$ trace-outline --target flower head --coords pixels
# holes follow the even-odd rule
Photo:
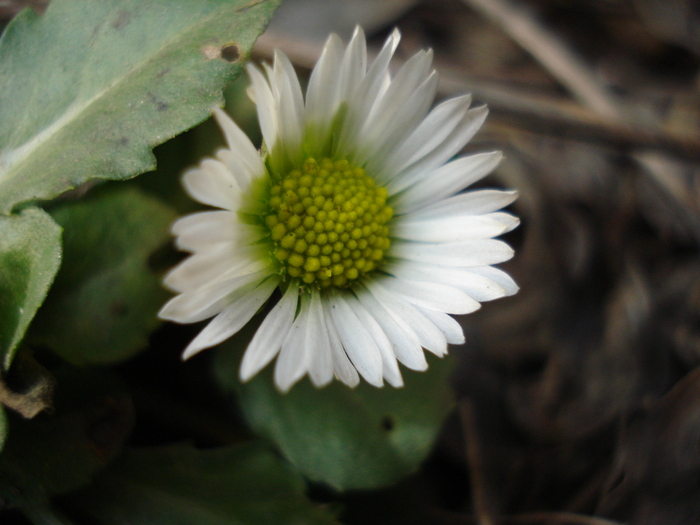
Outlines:
[[[515,200],[515,192],[488,190],[457,193],[489,173],[501,159],[499,151],[452,159],[478,130],[488,113],[485,107],[470,108],[470,96],[453,98],[430,110],[438,84],[430,50],[417,52],[391,79],[387,69],[400,37],[396,30],[368,69],[364,35],[359,27],[345,49],[337,36],[332,34],[311,74],[305,98],[290,61],[278,51],[271,66],[248,68],[264,142],[262,155],[223,110],[213,110],[229,145],[184,175],[184,185],[194,199],[218,209],[182,217],[172,226],[178,247],[193,254],[168,274],[164,283],[179,294],[162,307],[160,317],[187,324],[215,317],[183,352],[186,358],[217,344],[239,331],[278,289],[280,297],[265,318],[245,352],[239,375],[246,381],[277,357],[274,382],[284,392],[306,374],[319,387],[336,378],[353,387],[361,376],[372,385],[403,385],[397,361],[413,370],[427,369],[424,349],[442,357],[449,343],[464,343],[462,328],[449,314],[467,314],[479,308],[481,302],[512,294],[518,289],[510,276],[490,265],[511,259],[512,248],[493,238],[516,227],[518,218],[498,210]]]

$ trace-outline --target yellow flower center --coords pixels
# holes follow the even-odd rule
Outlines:
[[[378,187],[362,168],[350,164],[345,160],[333,161],[325,158],[319,162],[312,158],[306,158],[301,169],[292,171],[271,187],[269,211],[265,218],[274,246],[274,256],[281,264],[283,272],[290,278],[297,278],[307,284],[316,284],[323,289],[330,286],[343,287],[374,270],[390,245],[387,223],[393,215],[393,209],[386,205],[387,191],[385,187]]]

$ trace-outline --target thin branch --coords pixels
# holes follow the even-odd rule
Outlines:
[[[485,483],[483,476],[483,465],[478,434],[476,430],[476,418],[472,401],[468,399],[460,401],[460,413],[465,440],[475,512],[478,520],[478,525],[495,525],[500,522],[494,510],[494,506],[486,490]]]
[[[568,47],[566,43],[557,38],[545,27],[540,24],[526,11],[517,7],[508,0],[461,0],[466,4],[474,8],[493,21],[508,35],[530,54],[579,100],[593,112],[624,128],[619,131],[638,129],[644,130],[644,124],[633,114],[628,114],[623,109],[623,105],[617,101]],[[684,191],[679,192],[674,189],[683,185],[683,180],[677,168],[675,159],[667,155],[659,155],[652,158],[641,148],[636,147],[629,153],[637,162],[646,168],[647,174],[657,181],[666,194],[676,201],[683,210],[687,209],[684,205]],[[690,210],[690,226],[700,240],[700,232],[697,228],[694,211]],[[690,139],[692,144],[697,141],[697,136]],[[698,160],[697,154],[690,158]],[[697,144],[692,148],[697,150]],[[562,132],[568,131],[563,127]]]
[[[521,5],[516,5],[506,0],[461,0],[466,4],[494,22],[516,42],[534,57],[563,85],[584,105],[599,114],[604,115],[613,120],[622,120],[623,116],[620,106],[608,91],[570,49],[567,45],[545,28]]]

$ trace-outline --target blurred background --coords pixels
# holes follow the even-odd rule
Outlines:
[[[255,48],[259,59],[270,59],[272,48],[282,48],[301,69],[313,64],[329,31],[348,39],[356,23],[363,26],[376,50],[395,25],[403,32],[398,58],[407,58],[421,48],[433,48],[440,78],[440,97],[471,91],[476,104],[488,104],[491,116],[468,150],[503,150],[506,160],[482,185],[516,188],[521,196],[512,209],[523,220],[520,228],[505,238],[517,249],[515,259],[503,266],[522,287],[516,296],[484,305],[479,313],[462,318],[468,344],[451,348],[459,363],[453,379],[459,398],[435,451],[420,474],[387,491],[349,496],[345,518],[352,523],[700,524],[700,135],[700,4],[690,0],[595,0],[581,3],[556,0],[406,0],[362,1],[286,0]]]
[[[476,105],[488,104],[491,115],[467,151],[503,150],[506,160],[480,185],[518,189],[520,197],[511,209],[523,222],[504,238],[516,248],[516,257],[503,266],[522,287],[516,296],[486,304],[475,314],[461,318],[468,344],[450,349],[457,362],[452,379],[458,399],[442,430],[437,446],[419,472],[390,488],[338,494],[312,484],[309,495],[316,501],[339,509],[339,521],[350,524],[454,524],[673,525],[700,523],[700,6],[693,0],[346,0],[285,0],[254,50],[254,60],[270,60],[274,48],[282,49],[302,73],[313,65],[329,32],[338,32],[346,42],[356,24],[363,26],[375,53],[395,26],[403,33],[394,67],[420,49],[433,48],[440,79],[439,98],[471,91]],[[134,396],[140,418],[132,442],[154,444],[185,435],[206,446],[231,440],[245,425],[216,418],[227,402],[216,392],[203,389],[206,363],[201,360],[183,368],[169,341],[188,341],[198,328],[171,326],[153,336],[153,350],[126,365],[123,372],[132,385],[149,384],[148,393],[135,387]],[[177,181],[164,185],[162,177],[210,152],[217,128],[210,122],[157,149],[160,172],[140,178],[140,185],[157,193],[176,188]],[[245,96],[245,78],[227,90],[228,109],[246,130],[255,125],[254,109]],[[0,16],[4,22],[29,3],[40,11],[47,2],[0,1]],[[190,415],[191,427],[180,426]]]

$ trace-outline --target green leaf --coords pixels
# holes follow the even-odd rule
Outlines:
[[[210,450],[198,450],[186,445],[128,451],[117,461],[98,476],[93,484],[67,500],[67,505],[103,525],[149,525],[157,523],[172,525],[254,525],[302,523],[312,525],[325,525],[336,523],[328,514],[313,506],[303,495],[303,481],[268,450],[257,443]]]
[[[37,310],[44,300],[61,262],[61,229],[48,214],[38,209],[25,209],[21,214],[8,217],[0,217],[0,356],[2,369],[8,371],[17,348]]]
[[[79,201],[67,202],[52,211],[54,218],[64,229],[64,261],[55,283],[31,328],[30,341],[48,346],[72,364],[107,364],[127,359],[148,345],[148,336],[159,324],[156,313],[168,296],[160,282],[160,276],[149,267],[149,257],[159,248],[169,242],[169,227],[175,216],[172,210],[155,198],[127,185],[110,185]]]
[[[93,370],[88,371],[65,369],[56,374],[57,385],[54,405],[55,411],[51,413],[43,412],[30,421],[8,412],[9,432],[4,449],[0,455],[0,501],[7,506],[30,506],[44,502],[51,496],[74,490],[88,483],[96,471],[102,468],[116,456],[133,425],[133,409],[130,398],[119,381],[112,376]]]
[[[38,16],[29,8],[16,17],[6,29],[0,42],[0,212],[9,212],[16,204],[37,199],[49,199],[92,178],[125,179],[155,167],[151,148],[208,117],[212,106],[223,104],[222,87],[238,74],[253,45],[279,2],[275,0],[114,0],[110,1],[54,0],[44,15]]]
[[[273,385],[269,368],[247,384],[240,384],[237,378],[240,352],[235,343],[221,347],[215,358],[216,378],[225,390],[237,393],[245,416],[255,431],[275,442],[282,452],[301,472],[312,480],[324,482],[340,490],[381,487],[390,484],[415,471],[430,451],[444,419],[454,404],[448,377],[452,367],[449,360],[431,359],[429,372],[403,371],[405,387],[399,390],[389,386],[379,389],[363,383],[353,390],[337,381],[321,390],[315,388],[305,378],[287,394],[281,394]]]

